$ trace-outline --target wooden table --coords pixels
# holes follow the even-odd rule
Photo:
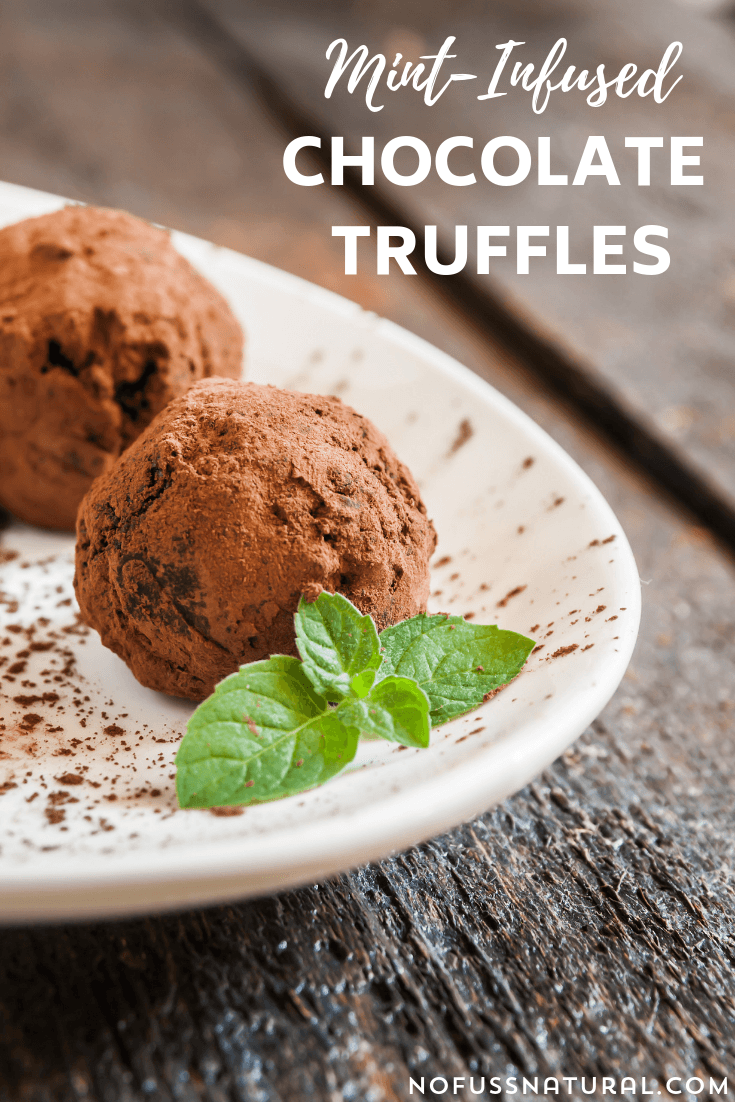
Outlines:
[[[735,492],[731,161],[735,92],[735,23],[698,16],[663,0],[454,3],[369,3],[226,0],[139,3],[108,0],[7,0],[0,9],[0,175],[9,180],[133,212],[232,246],[332,288],[416,331],[469,365],[539,421],[593,477],[618,513],[631,539],[645,587],[640,643],[620,691],[588,732],[536,782],[484,816],[420,847],[329,881],[245,904],[133,921],[5,931],[0,939],[0,1101],[62,1100],[404,1100],[410,1079],[461,1076],[488,1077],[596,1077],[629,1075],[666,1097],[671,1076],[733,1083],[735,1047],[735,662]],[[300,189],[287,181],[280,166],[284,143],[296,133],[416,134],[434,142],[453,133],[531,133],[506,104],[490,123],[471,110],[459,120],[450,102],[433,116],[406,105],[373,117],[371,132],[349,96],[323,100],[323,49],[335,37],[414,49],[453,33],[473,64],[508,35],[550,45],[565,30],[579,55],[602,52],[609,63],[660,54],[663,40],[685,40],[687,89],[676,110],[649,118],[646,100],[632,108],[630,132],[618,103],[595,124],[597,133],[705,133],[707,186],[686,202],[663,187],[642,195],[626,184],[614,202],[601,190],[584,195],[578,223],[614,222],[628,197],[630,223],[668,223],[676,242],[671,275],[631,296],[629,284],[532,279],[523,284],[499,265],[489,277],[375,276],[367,263],[359,276],[347,277],[331,225],[391,221],[406,225],[477,223],[483,196],[381,185],[368,199],[352,186]],[[565,103],[543,125],[570,138],[594,128]],[[503,196],[492,222],[518,223],[521,195]],[[559,223],[565,197],[543,219]]]

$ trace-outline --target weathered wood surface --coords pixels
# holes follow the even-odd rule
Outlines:
[[[622,689],[593,728],[536,783],[475,822],[411,851],[326,883],[255,902],[182,915],[118,923],[6,931],[0,941],[0,1100],[166,1100],[407,1099],[409,1075],[539,1075],[655,1077],[660,1090],[669,1075],[731,1075],[735,1052],[733,827],[735,672],[735,581],[732,567],[704,531],[677,514],[617,457],[522,379],[512,356],[488,345],[419,282],[365,279],[359,294],[454,352],[522,405],[563,443],[604,490],[631,537],[646,587],[641,641]],[[345,201],[300,194],[263,166],[278,165],[283,142],[242,89],[217,72],[180,33],[138,8],[90,0],[68,5],[15,0],[2,6],[0,45],[16,91],[0,93],[0,148],[11,179],[94,201],[116,203],[304,271],[320,247],[316,276],[327,284],[339,277],[339,255],[329,252],[328,225],[359,216]]]
[[[450,164],[456,174],[475,172],[476,185],[451,188],[433,171],[421,185],[405,187],[388,182],[377,168],[374,191],[393,206],[397,225],[437,225],[450,260],[454,257],[454,225],[469,226],[470,262],[458,280],[495,309],[497,304],[571,367],[570,386],[580,368],[621,411],[713,489],[732,520],[735,515],[735,446],[731,411],[735,406],[735,343],[731,241],[735,230],[731,175],[735,97],[735,34],[731,19],[710,20],[666,0],[571,0],[493,3],[349,4],[328,0],[308,7],[286,0],[264,6],[253,0],[211,0],[182,6],[212,10],[314,124],[308,133],[344,136],[353,153],[359,151],[359,136],[374,135],[378,153],[389,139],[401,134],[419,136],[433,152],[442,140],[457,134],[474,138],[474,150],[454,150]],[[554,94],[544,114],[533,115],[528,94],[510,86],[508,75],[516,58],[539,66],[558,37],[568,38],[569,48],[554,81],[569,63],[592,70],[603,61],[609,79],[629,61],[656,69],[668,43],[680,39],[685,50],[675,72],[685,77],[665,103],[611,95],[601,108],[589,108],[582,93]],[[385,106],[373,114],[365,105],[366,77],[353,95],[346,90],[344,77],[328,101],[323,94],[332,65],[324,53],[334,38],[346,38],[352,50],[363,43],[393,59],[397,50],[414,63],[420,54],[435,53],[447,35],[457,36],[446,70],[478,74],[479,80],[454,84],[432,108],[412,89],[389,93],[382,81],[374,102]],[[701,157],[705,186],[669,186],[669,149],[653,150],[651,187],[638,187],[636,152],[623,146],[626,135],[672,136],[705,136]],[[535,158],[530,176],[517,187],[497,187],[483,178],[479,153],[491,136],[512,134],[526,141]],[[632,232],[644,224],[668,226],[671,265],[667,273],[652,278],[633,274]],[[627,226],[625,257],[628,275],[590,275],[593,225]],[[605,134],[620,177],[619,188],[596,176],[577,188],[571,184],[588,134]],[[474,228],[478,225],[509,225],[508,257],[490,259],[490,276],[475,275]],[[515,274],[515,225],[550,226],[552,237],[533,241],[547,246],[548,258],[531,260],[529,275]],[[569,186],[537,186],[536,149],[537,136],[552,135],[552,172],[568,174]],[[516,49],[500,86],[508,95],[480,102],[500,54],[494,46],[511,38],[527,44]],[[555,226],[570,226],[572,261],[588,264],[588,275],[556,276]],[[375,233],[372,242],[360,242],[360,271],[375,271]],[[405,151],[400,171],[414,172],[417,154]],[[500,169],[508,174],[518,165],[514,154]],[[327,183],[306,191],[338,190]],[[695,503],[703,490],[691,488]]]

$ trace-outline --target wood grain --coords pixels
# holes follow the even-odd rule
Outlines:
[[[449,257],[454,258],[454,225],[469,226],[471,260],[462,277],[493,311],[504,310],[536,338],[539,345],[565,357],[574,380],[576,369],[585,373],[620,410],[712,490],[732,516],[735,509],[735,450],[730,412],[735,406],[733,295],[730,242],[734,228],[730,179],[735,99],[735,26],[730,19],[714,22],[665,0],[603,0],[592,7],[583,0],[526,3],[378,4],[323,2],[308,10],[287,0],[268,6],[234,0],[211,0],[205,5],[221,19],[313,121],[312,132],[343,135],[354,153],[361,135],[374,135],[378,153],[389,138],[404,133],[422,138],[433,152],[445,137],[470,135],[476,150],[455,150],[452,163],[455,173],[476,172],[476,186],[448,187],[434,172],[418,187],[398,187],[377,172],[374,191],[395,209],[397,222],[417,229],[436,224]],[[599,109],[589,108],[581,95],[556,93],[544,114],[533,115],[528,96],[519,89],[492,101],[478,102],[499,56],[494,45],[510,38],[527,43],[516,54],[538,66],[559,36],[569,39],[566,63],[591,68],[603,61],[610,75],[632,60],[655,69],[669,42],[683,40],[682,83],[663,105],[649,99],[612,97]],[[478,81],[454,85],[431,109],[411,90],[378,95],[379,113],[366,109],[363,83],[353,96],[340,84],[328,101],[323,94],[331,64],[324,50],[337,36],[394,56],[399,49],[410,59],[435,51],[447,35],[456,35],[454,68],[479,75]],[[552,135],[553,171],[573,176],[588,134],[605,134],[622,182],[615,188],[597,176],[582,186],[537,186],[535,165],[527,181],[516,187],[495,187],[483,179],[478,152],[492,136],[517,135],[535,151],[537,136]],[[623,145],[627,135],[685,136],[702,134],[705,187],[670,186],[667,150],[654,151],[652,187],[638,187],[636,154]],[[491,224],[551,226],[547,259],[531,260],[529,275],[516,275],[513,236],[505,259],[491,259],[491,276],[477,276],[472,254],[475,226]],[[671,266],[665,274],[649,278],[632,274],[632,233],[644,224],[668,226]],[[626,225],[628,275],[590,275],[593,225]],[[588,263],[588,275],[556,276],[554,237],[556,225],[569,226],[574,261]],[[375,245],[362,242],[360,271],[375,271]],[[416,154],[406,154],[404,173],[415,169]]]
[[[139,921],[6,931],[0,941],[0,1100],[70,1100],[381,1100],[408,1099],[408,1077],[538,1075],[599,1076],[605,1074],[656,1077],[658,1090],[669,1075],[724,1076],[732,1068],[734,1043],[733,712],[735,708],[735,585],[732,568],[706,532],[675,512],[617,457],[525,380],[514,357],[489,343],[418,280],[393,282],[370,277],[359,294],[459,356],[529,411],[572,453],[606,493],[631,537],[644,583],[644,620],[635,659],[618,695],[586,735],[536,783],[475,822],[410,851],[328,882],[242,905]],[[15,75],[11,91],[0,96],[0,149],[16,180],[100,202],[124,202],[138,212],[310,271],[314,242],[333,221],[360,217],[348,202],[284,186],[275,168],[284,143],[257,105],[172,28],[141,10],[109,2],[56,5],[14,2],[3,6],[0,42]],[[326,248],[313,274],[338,286],[339,266]],[[258,235],[266,216],[276,228]]]

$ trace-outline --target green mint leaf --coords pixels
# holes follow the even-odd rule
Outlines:
[[[335,703],[349,696],[365,696],[369,691],[381,662],[380,647],[377,631],[370,616],[361,614],[349,600],[340,594],[322,592],[316,601],[308,604],[302,597],[295,615],[296,640],[305,673],[317,691]]]
[[[361,733],[381,737],[405,746],[425,748],[429,745],[430,732],[429,715],[429,700],[426,694],[414,681],[404,677],[388,676],[375,685],[366,698],[346,700],[339,707],[336,713],[346,723],[360,729]]]
[[[325,782],[345,767],[355,757],[360,731],[345,724],[315,691],[297,658],[275,655],[268,660],[250,663],[220,683],[213,694],[196,709],[176,757],[178,799],[181,807],[196,808],[245,804],[292,795]]]
[[[377,675],[376,669],[370,668],[352,678],[351,685],[352,693],[358,698],[366,696],[369,692],[374,682]]]
[[[486,696],[510,681],[519,673],[535,645],[534,641],[514,632],[500,629],[495,625],[474,625],[456,616],[421,614],[384,630],[380,635],[383,663],[378,674],[379,684],[390,675],[411,678],[423,689],[430,701],[432,726],[437,726],[480,705]]]

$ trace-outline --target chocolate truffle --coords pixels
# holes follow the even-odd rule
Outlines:
[[[382,628],[424,610],[429,591],[429,559],[437,540],[414,479],[373,424],[336,398],[285,391],[271,386],[212,379],[198,383],[164,410],[107,474],[95,481],[79,509],[75,585],[83,620],[98,631],[103,643],[124,659],[142,685],[198,701],[210,694],[216,683],[243,664],[279,653],[296,654],[292,616],[302,595],[314,600],[322,590],[341,592]]]
[[[22,520],[49,528],[74,529],[77,507],[95,477],[106,471],[167,402],[185,392],[193,381],[216,374],[237,378],[241,370],[243,332],[222,296],[174,249],[168,233],[124,212],[72,205],[52,214],[19,222],[0,231],[0,502]]]

